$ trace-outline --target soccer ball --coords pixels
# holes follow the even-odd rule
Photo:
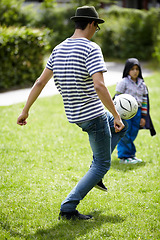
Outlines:
[[[137,102],[135,98],[129,94],[121,94],[117,96],[116,96],[113,102],[114,102],[115,107],[117,111],[120,115],[122,119],[130,119],[135,116],[138,110],[138,106]]]

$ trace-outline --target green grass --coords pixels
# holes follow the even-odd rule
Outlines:
[[[160,128],[159,124],[160,118],[160,73],[155,73],[154,75],[145,79],[150,91],[151,114],[157,133],[156,137],[151,137],[148,130],[141,130],[136,140],[137,156],[143,159],[143,163],[135,166],[128,166],[120,165],[115,150],[112,156],[112,166],[109,172],[105,175],[104,181],[109,190],[108,193],[104,193],[94,188],[83,200],[78,206],[78,210],[85,214],[93,214],[95,220],[85,221],[66,221],[58,220],[59,209],[61,202],[89,168],[92,158],[91,150],[89,146],[87,134],[83,133],[76,125],[69,124],[65,116],[62,100],[59,95],[38,99],[31,109],[28,124],[24,127],[16,126],[16,120],[21,111],[24,104],[19,104],[7,107],[0,107],[0,127],[1,131],[0,136],[1,179],[0,204],[0,240],[15,240],[19,239],[32,240],[78,240],[85,239],[89,240],[110,239],[121,239],[128,240],[132,239],[143,240],[160,239],[160,174],[159,170],[160,164]],[[112,95],[114,94],[115,86],[109,88]]]

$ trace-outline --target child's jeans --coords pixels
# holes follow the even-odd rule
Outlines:
[[[139,130],[141,117],[141,108],[138,108],[138,110],[137,114],[131,119],[125,121],[128,123],[128,128],[125,135],[119,142],[117,146],[118,153],[118,157],[121,158],[130,158],[135,157],[136,149],[135,144],[134,146],[134,141],[136,138]]]

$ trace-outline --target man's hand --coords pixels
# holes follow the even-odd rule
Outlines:
[[[28,113],[24,113],[22,112],[19,116],[17,120],[17,124],[22,126],[27,124],[26,118],[27,120],[28,117]]]
[[[124,127],[124,125],[120,117],[116,118],[114,118],[114,125],[115,131],[116,133],[121,131]]]

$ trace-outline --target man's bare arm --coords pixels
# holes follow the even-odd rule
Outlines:
[[[40,94],[42,90],[47,83],[53,75],[53,72],[50,70],[46,68],[45,68],[41,75],[36,81],[32,88],[27,100],[27,101],[23,109],[21,114],[19,116],[17,120],[17,124],[21,125],[26,125],[26,119],[27,119],[29,114],[29,110],[32,105],[38,97]]]

